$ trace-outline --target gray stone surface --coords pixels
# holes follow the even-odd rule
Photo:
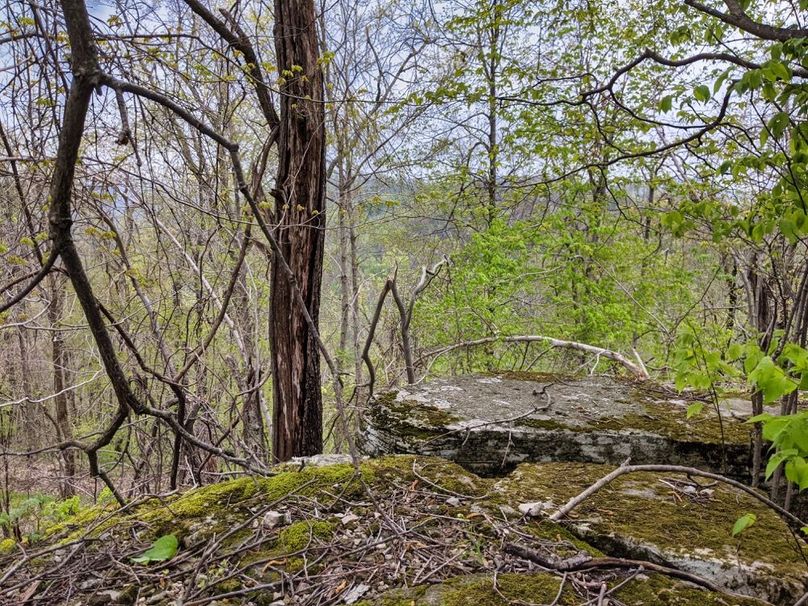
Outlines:
[[[629,458],[634,464],[655,463],[689,465],[747,480],[751,450],[749,427],[742,423],[749,413],[749,403],[739,398],[722,402],[720,414],[707,403],[701,413],[688,420],[686,416],[689,401],[655,385],[625,382],[606,377],[569,378],[541,375],[456,377],[440,379],[378,395],[365,415],[362,448],[369,455],[404,453],[437,455],[453,460],[480,474],[497,474],[521,462],[574,461],[619,464]]]

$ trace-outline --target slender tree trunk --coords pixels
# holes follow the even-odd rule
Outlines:
[[[52,342],[53,382],[56,425],[60,441],[69,441],[73,439],[72,429],[70,419],[68,396],[65,391],[66,385],[67,353],[63,335],[58,328],[63,306],[64,296],[63,278],[58,275],[51,275],[49,279],[50,293],[50,305],[48,309],[49,323],[53,331]],[[70,449],[60,451],[60,463],[61,469],[60,490],[62,498],[68,498],[74,495],[75,491],[72,482],[76,470],[75,451]]]
[[[294,273],[296,284],[315,324],[319,317],[325,228],[325,155],[323,81],[318,50],[315,7],[313,0],[275,0],[275,18],[274,35],[278,68],[281,75],[280,120],[275,220],[281,252]],[[294,286],[283,272],[277,259],[273,258],[271,281],[271,336],[273,391],[273,458],[280,461],[296,456],[310,455],[322,452],[322,401],[319,350],[293,295]]]
[[[339,244],[340,292],[340,320],[338,365],[340,372],[344,370],[351,355],[348,351],[350,340],[352,353],[355,353],[354,341],[351,337],[353,326],[351,321],[354,302],[354,286],[353,281],[350,228],[351,222],[351,191],[346,175],[350,173],[350,167],[345,166],[346,162],[343,158],[339,165],[338,190],[338,222]]]
[[[501,30],[500,15],[501,0],[493,0],[491,7],[492,13],[492,24],[488,33],[488,41],[489,45],[487,61],[488,95],[488,139],[487,148],[488,154],[487,199],[487,222],[490,227],[496,217],[499,204],[498,175],[499,150],[498,133],[499,102],[498,95],[498,84],[500,57],[499,52]]]
[[[26,401],[17,407],[19,418],[18,427],[22,428],[24,449],[34,450],[39,442],[39,438],[37,430],[39,413],[37,405],[33,402],[34,396],[34,387],[32,383],[33,373],[29,352],[33,347],[24,330],[20,329],[17,332],[19,359],[20,384]]]
[[[245,393],[241,412],[242,434],[245,444],[251,455],[256,457],[262,464],[267,464],[266,430],[262,412],[263,406],[261,389],[262,377],[259,365],[256,328],[250,305],[250,295],[247,282],[247,263],[242,263],[235,286],[233,297],[234,314],[241,332],[246,352],[240,372],[242,378],[239,382],[239,386]]]

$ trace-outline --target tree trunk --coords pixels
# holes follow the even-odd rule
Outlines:
[[[53,381],[55,413],[59,441],[73,441],[73,435],[70,419],[66,376],[68,364],[68,358],[63,335],[59,328],[63,306],[64,294],[63,278],[57,274],[49,276],[51,301],[48,311],[50,325],[53,330],[52,345]],[[72,483],[76,472],[75,452],[71,448],[60,451],[61,476],[60,481],[60,492],[63,499],[71,497],[76,493]]]
[[[499,203],[498,176],[499,149],[498,132],[499,103],[498,94],[499,62],[501,25],[500,0],[493,0],[491,7],[492,11],[492,22],[488,32],[489,56],[482,59],[487,63],[488,93],[488,141],[487,148],[488,154],[487,199],[487,221],[489,228],[496,218]]]
[[[294,273],[296,284],[316,325],[319,317],[325,228],[325,155],[323,81],[318,51],[315,8],[312,0],[275,0],[275,18],[274,35],[278,68],[281,75],[280,118],[275,219],[281,252]],[[273,458],[281,462],[295,456],[313,455],[322,451],[322,403],[319,350],[293,294],[294,286],[283,272],[277,259],[273,258],[271,281],[271,336],[273,391]]]

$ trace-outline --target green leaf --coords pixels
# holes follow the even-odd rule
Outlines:
[[[786,449],[775,453],[769,460],[766,467],[765,474],[766,479],[768,480],[779,466],[785,461],[797,455],[798,453],[796,449]]]
[[[701,413],[705,404],[701,402],[694,402],[688,406],[686,415],[687,419],[688,419]]]
[[[783,134],[790,123],[790,118],[788,114],[784,112],[778,112],[768,121],[768,128],[771,132],[772,136],[779,139]]]
[[[753,513],[746,513],[737,520],[733,526],[731,533],[733,537],[737,536],[755,523],[757,519],[756,515]]]
[[[764,403],[771,403],[779,398],[792,392],[798,387],[797,382],[791,380],[779,366],[768,356],[764,356],[759,361],[755,368],[749,373],[748,380],[764,393]]]
[[[709,87],[706,85],[698,85],[694,90],[694,95],[695,99],[701,102],[707,102],[711,97],[711,93]]]
[[[808,463],[802,456],[796,456],[787,461],[785,468],[785,474],[787,479],[798,486],[800,491],[804,490],[808,485]]]
[[[723,86],[727,79],[729,75],[729,70],[725,70],[719,77],[715,82],[713,88],[713,93],[717,93]]]
[[[161,537],[156,540],[149,549],[139,556],[132,557],[131,560],[136,563],[143,564],[147,564],[153,562],[161,562],[169,560],[174,557],[178,549],[178,540],[175,535],[169,534]]]
[[[788,68],[785,64],[779,61],[771,61],[766,67],[769,73],[776,79],[778,78],[786,81],[790,80],[791,76],[790,70]]]
[[[660,111],[665,112],[669,112],[672,108],[672,95],[667,95],[661,99],[658,106]]]

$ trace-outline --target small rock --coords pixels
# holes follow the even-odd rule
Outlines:
[[[268,511],[264,516],[262,520],[262,525],[266,528],[271,529],[281,525],[281,523],[285,521],[285,515],[277,511]]]
[[[545,501],[543,502],[529,502],[518,505],[518,510],[524,515],[530,517],[538,517],[545,511],[553,507],[553,503],[550,501]]]
[[[347,604],[352,604],[356,602],[366,593],[370,590],[370,586],[363,584],[359,584],[350,589],[343,597],[344,602]]]
[[[116,603],[122,594],[122,591],[108,590],[97,592],[88,602],[89,606],[101,606],[109,604]]]
[[[102,582],[101,579],[95,578],[91,578],[80,583],[78,587],[82,590],[87,590],[92,588],[98,585]]]
[[[357,515],[350,512],[341,517],[341,522],[343,526],[347,526],[354,522],[358,521],[361,518]]]
[[[448,505],[452,507],[456,507],[460,506],[461,503],[459,498],[455,497],[451,497],[446,500],[447,505]]]
[[[321,467],[330,465],[351,463],[354,461],[349,454],[321,454],[305,457],[293,457],[290,462],[302,466],[308,466]]]
[[[499,508],[500,512],[507,518],[519,517],[522,515],[518,511],[508,505],[501,505]]]

